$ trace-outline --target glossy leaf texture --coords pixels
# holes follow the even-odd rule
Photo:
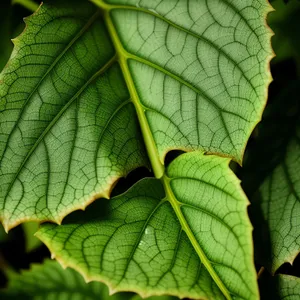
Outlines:
[[[271,57],[270,31],[264,22],[270,7],[266,0],[228,1],[112,1],[106,2],[94,0],[101,9],[81,0],[71,4],[53,0],[43,6],[31,17],[26,19],[27,29],[15,42],[15,48],[9,63],[0,77],[0,192],[1,218],[6,230],[26,220],[53,221],[60,223],[64,216],[76,209],[83,209],[97,197],[108,196],[116,180],[141,165],[149,165],[140,132],[142,133],[154,173],[160,178],[163,174],[163,158],[170,149],[199,150],[230,157],[241,163],[246,142],[254,126],[260,119],[266,99],[267,86],[271,78],[267,65]]]
[[[58,299],[63,300],[67,299],[86,300],[142,300],[140,298],[128,293],[109,295],[107,287],[104,284],[97,282],[86,283],[80,274],[69,268],[64,270],[58,263],[54,261],[47,260],[41,265],[36,264],[32,265],[30,270],[23,271],[21,274],[9,273],[9,284],[7,288],[0,291],[1,299],[13,299],[34,300],[43,299],[47,300]],[[175,300],[171,297],[156,297],[148,300]]]
[[[292,264],[300,250],[300,239],[299,235],[300,225],[300,180],[299,176],[300,168],[300,127],[299,121],[295,130],[294,128],[294,135],[289,142],[287,146],[286,151],[281,161],[271,174],[265,180],[260,189],[261,201],[261,206],[264,218],[268,225],[269,231],[271,248],[269,260],[265,262],[266,266],[274,273],[283,263],[288,262]]]
[[[167,171],[167,176],[163,186],[160,180],[147,178],[139,182],[126,193],[108,201],[100,200],[89,207],[86,212],[76,213],[68,217],[62,225],[42,224],[37,236],[47,245],[55,258],[65,266],[70,266],[83,274],[87,280],[98,280],[107,283],[113,291],[131,290],[143,296],[165,294],[196,299],[257,299],[258,295],[255,270],[253,265],[252,228],[247,216],[247,199],[239,185],[239,181],[228,167],[229,159],[194,152],[182,155],[173,161]]]

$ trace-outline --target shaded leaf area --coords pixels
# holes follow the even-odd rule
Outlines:
[[[264,113],[262,121],[257,127],[254,132],[253,137],[246,152],[244,166],[241,171],[242,181],[242,185],[248,196],[251,199],[263,181],[274,169],[278,165],[285,155],[287,146],[289,142],[295,135],[296,128],[300,118],[300,109],[298,97],[300,90],[299,86],[300,82],[293,74],[291,78],[284,73],[283,77],[287,76],[283,81],[275,74],[275,80],[270,87],[270,96],[268,105]],[[279,68],[280,72],[287,72],[294,73],[292,69]]]
[[[39,224],[35,222],[26,222],[22,224],[22,240],[24,234],[24,240],[25,244],[26,252],[30,252],[36,249],[42,244],[41,241],[34,236],[35,232],[39,229]],[[2,226],[0,226],[0,253],[2,249],[2,247],[1,247],[5,241],[9,240],[12,235],[13,237],[13,234],[7,234]]]
[[[273,7],[276,11],[269,14],[268,19],[268,23],[272,29],[275,33],[275,35],[272,39],[272,46],[276,53],[276,57],[274,58],[274,62],[279,62],[284,60],[290,57],[295,57],[299,64],[300,60],[300,42],[298,33],[300,12],[300,1],[298,0],[282,1],[284,0],[276,0],[271,2]],[[299,73],[300,71],[299,67],[298,69]]]
[[[23,17],[29,15],[30,11],[22,7],[11,6],[11,0],[1,0],[0,21],[0,38],[1,36],[0,43],[0,70],[1,72],[9,59],[10,56],[13,49],[13,44],[10,40],[15,37],[22,32],[24,26],[23,21]]]
[[[261,299],[288,300],[298,300],[300,293],[300,278],[288,275],[277,275],[273,277],[269,275],[265,274],[260,280],[261,286]]]
[[[278,280],[277,278],[279,285],[278,289],[279,293],[279,298],[283,300],[283,299],[288,300],[297,300],[299,299],[300,291],[300,279],[296,277],[285,275],[278,275]]]
[[[300,213],[299,198],[300,193],[299,178],[300,159],[299,154],[299,121],[300,119],[298,95],[299,91],[299,81],[291,81],[282,91],[274,101],[267,109],[262,123],[258,128],[258,136],[256,145],[249,152],[248,163],[245,164],[243,180],[243,185],[248,193],[251,197],[253,205],[251,213],[255,228],[254,234],[255,240],[257,261],[268,268],[273,273],[283,264],[286,262],[292,263],[298,254],[300,249],[299,240],[299,217]],[[258,150],[262,150],[259,157]],[[259,193],[253,193],[258,190],[259,188]]]
[[[39,226],[40,225],[36,222],[26,222],[22,224],[22,226],[24,231],[26,243],[26,252],[30,252],[38,248],[41,244],[40,240],[37,239],[34,235],[37,230],[38,230]]]
[[[299,251],[299,216],[300,212],[299,201],[299,183],[297,171],[299,167],[299,159],[297,158],[298,144],[297,140],[300,116],[299,99],[299,78],[297,74],[297,60],[293,58],[279,63],[273,62],[272,67],[272,73],[275,79],[269,89],[269,103],[264,113],[263,119],[256,129],[246,153],[244,167],[241,174],[244,190],[252,202],[251,211],[251,219],[254,225],[254,236],[257,262],[269,268],[273,273],[285,262],[293,262]]]
[[[286,263],[280,266],[281,267],[277,269],[276,274],[290,275],[293,276],[300,277],[300,255],[298,254],[296,258],[294,260],[292,264],[288,263]]]
[[[298,176],[295,172],[291,179],[289,173],[292,167],[292,174],[299,166],[299,162],[290,156],[296,153],[298,146],[293,142],[297,137],[297,127],[299,127],[300,114],[299,103],[300,84],[299,77],[299,53],[297,43],[298,39],[293,36],[298,19],[299,3],[295,0],[283,6],[275,0],[278,10],[270,14],[269,22],[275,32],[274,49],[278,57],[271,64],[274,82],[270,84],[268,105],[264,114],[262,123],[258,125],[249,145],[245,158],[244,169],[241,173],[243,187],[251,201],[251,219],[254,225],[254,234],[256,261],[260,264],[266,266],[273,272],[285,273],[299,275],[299,262],[293,267],[283,262],[293,262],[299,251],[299,235],[296,230],[299,226],[299,202],[297,198]],[[262,184],[263,196],[256,192]],[[296,164],[285,168],[287,162]]]
[[[298,59],[299,51],[294,48],[295,51],[289,51],[289,45],[300,40],[293,38],[294,27],[299,18],[290,14],[298,12],[299,4],[287,5],[283,5],[281,0],[275,0],[272,4],[278,9],[268,15],[268,22],[274,31],[275,35],[272,39],[272,45],[276,55],[271,62],[271,66],[272,76],[274,79],[269,88],[268,101],[262,120],[255,129],[247,147],[243,167],[240,173],[243,188],[250,199],[266,177],[276,166],[284,155],[287,144],[293,135],[300,115],[298,96],[300,92],[299,86],[300,84],[298,71],[300,64]],[[281,48],[288,53],[285,57],[280,54]],[[286,22],[286,26],[281,26],[281,22]],[[283,42],[283,39],[287,40],[287,44]]]
[[[287,147],[285,155],[280,163],[264,182],[260,188],[261,206],[264,218],[268,224],[271,247],[271,254],[265,264],[273,273],[285,262],[293,263],[300,250],[300,238],[299,234],[300,226],[300,180],[299,176],[300,168],[300,123],[299,121],[295,135],[290,141]]]
[[[97,282],[86,283],[80,274],[69,268],[64,270],[56,261],[45,260],[42,265],[34,264],[32,265],[30,270],[23,271],[19,274],[15,273],[9,273],[9,279],[10,279],[8,287],[0,292],[1,299],[20,299],[24,300],[45,299],[45,300],[56,299],[64,300],[65,299],[88,300],[94,300],[98,299],[105,300],[142,300],[140,298],[128,293],[117,294],[110,296],[107,288],[104,284]],[[165,296],[167,297],[156,297],[150,298],[147,300],[174,300],[174,298]]]
[[[64,265],[77,269],[89,280],[104,281],[115,291],[132,290],[144,296],[165,293],[183,297],[213,299],[257,299],[256,276],[252,261],[251,231],[252,229],[247,217],[247,201],[239,185],[239,181],[230,170],[228,166],[229,161],[215,156],[209,156],[195,152],[179,156],[168,167],[169,188],[165,192],[161,182],[155,179],[144,179],[136,184],[126,193],[108,201],[100,200],[91,205],[85,212],[76,212],[66,218],[62,225],[43,224],[37,235],[49,248],[56,259]]]
[[[12,229],[7,235],[4,230],[0,225],[0,289],[6,286],[8,281],[7,272],[9,269],[15,272],[19,272],[24,269],[28,269],[32,263],[42,263],[45,258],[50,258],[50,253],[47,248],[40,241],[39,246],[30,249],[27,247],[32,245],[32,240],[36,241],[37,238],[25,232],[23,226],[19,226]]]
[[[194,150],[199,148],[233,158],[241,163],[246,142],[254,126],[260,117],[266,99],[266,86],[270,79],[267,63],[271,56],[270,32],[265,25],[265,17],[270,8],[264,0],[254,2],[248,0],[236,3],[228,1],[179,1],[140,1],[137,7],[135,1],[94,1],[102,8],[102,14],[90,3],[79,1],[72,5],[56,1],[42,7],[31,17],[26,19],[27,29],[15,42],[15,48],[11,61],[1,76],[0,99],[0,166],[1,186],[0,193],[1,217],[6,230],[26,220],[51,220],[59,223],[65,215],[76,209],[83,209],[97,197],[108,197],[116,180],[136,168],[148,164],[140,132],[141,126],[151,160],[163,162],[165,154],[172,149]],[[138,111],[139,122],[135,116]],[[119,59],[117,63],[115,53]]]
[[[12,49],[13,46],[10,40],[11,38],[10,32],[11,34],[10,25],[11,11],[10,2],[9,0],[5,0],[1,3],[0,18],[0,37],[1,35],[0,44],[0,70],[2,70],[10,56]]]

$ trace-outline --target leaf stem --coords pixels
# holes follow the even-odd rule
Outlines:
[[[29,11],[34,12],[38,9],[39,5],[34,2],[35,1],[29,0],[12,0],[12,5],[18,4],[24,7],[29,10]]]
[[[263,267],[261,267],[257,275],[257,279],[259,279],[265,270],[265,268]]]

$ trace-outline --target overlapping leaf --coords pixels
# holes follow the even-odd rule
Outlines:
[[[107,288],[105,285],[98,282],[87,283],[83,280],[82,276],[70,268],[63,270],[57,262],[47,260],[41,265],[32,265],[31,270],[24,271],[20,274],[9,274],[9,284],[8,288],[4,290],[0,290],[1,299],[13,299],[32,300],[43,299],[47,300],[56,299],[97,300],[134,300],[141,300],[140,298],[128,293],[118,294],[110,296]],[[156,297],[152,300],[172,300],[172,297],[166,297],[164,298]]]
[[[279,274],[278,279],[279,288],[278,286],[279,295],[279,299],[290,300],[297,300],[299,299],[300,291],[300,279],[296,277],[292,276],[284,275],[280,275]]]
[[[272,277],[267,271],[260,279],[260,289],[261,299],[292,300],[298,300],[300,293],[300,278],[294,276],[279,274]]]
[[[246,217],[247,201],[240,187],[237,179],[228,167],[229,160],[212,156],[206,156],[196,152],[180,156],[168,167],[165,189],[158,179],[144,179],[126,193],[107,202],[100,201],[83,213],[78,213],[69,217],[63,225],[46,224],[42,226],[37,235],[49,248],[55,257],[63,264],[77,269],[89,280],[100,280],[108,284],[113,291],[132,290],[144,296],[166,293],[182,297],[210,299],[257,299],[256,275],[252,260],[251,224]]]
[[[26,250],[26,252],[30,252],[38,248],[41,244],[40,240],[35,237],[34,235],[37,230],[38,230],[39,224],[35,222],[26,222],[22,224],[22,225],[25,237],[26,244],[25,242]]]
[[[277,0],[272,2],[275,12],[271,13],[268,19],[268,23],[272,29],[276,33],[272,41],[273,49],[276,49],[276,56],[274,59],[275,63],[292,57],[297,58],[300,51],[300,42],[297,33],[299,25],[298,22],[300,14],[300,1],[298,0],[286,1],[288,0]]]
[[[271,251],[269,261],[265,262],[268,267],[274,272],[285,262],[293,263],[300,250],[300,238],[299,234],[300,228],[300,180],[299,176],[300,168],[300,126],[298,125],[294,136],[288,144],[285,155],[280,163],[264,182],[260,189],[262,200],[262,208],[265,219],[268,225],[271,245]]]
[[[246,142],[252,129],[259,119],[266,100],[266,90],[270,77],[267,67],[271,55],[270,42],[270,33],[265,24],[265,17],[270,8],[266,1],[154,1],[113,1],[109,3],[95,1],[103,13],[99,13],[95,7],[79,0],[71,5],[57,1],[41,7],[34,16],[26,20],[27,28],[24,34],[15,41],[15,48],[9,65],[1,75],[0,100],[0,170],[1,182],[0,193],[1,217],[7,229],[27,219],[60,221],[70,211],[84,207],[98,196],[107,196],[116,179],[138,166],[148,164],[139,132],[141,126],[149,156],[155,173],[159,178],[163,173],[162,161],[167,151],[174,148],[190,150],[199,148],[241,161]],[[138,124],[134,107],[138,115]]]
[[[299,170],[300,166],[299,145],[299,124],[300,117],[299,94],[299,80],[290,80],[276,83],[282,85],[281,92],[277,94],[265,111],[263,120],[256,130],[258,134],[254,144],[249,149],[242,176],[243,187],[253,203],[252,210],[255,230],[254,235],[256,241],[257,259],[260,263],[268,268],[273,273],[285,262],[292,263],[299,252],[299,217],[300,212],[299,199]]]

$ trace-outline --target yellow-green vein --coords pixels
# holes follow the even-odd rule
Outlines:
[[[210,275],[224,295],[228,300],[232,299],[230,293],[212,266],[196,239],[183,214],[180,208],[180,204],[176,198],[171,188],[169,179],[165,174],[165,168],[160,160],[157,148],[145,114],[145,110],[141,103],[130,72],[127,61],[130,57],[130,55],[124,48],[121,42],[115,27],[109,14],[108,5],[102,1],[94,1],[102,8],[104,20],[112,39],[116,52],[117,58],[120,64],[132,101],[136,109],[142,132],[150,160],[152,168],[156,178],[161,179],[165,190],[167,199],[170,203],[183,229],[186,233],[190,241],[204,266],[205,266]]]

